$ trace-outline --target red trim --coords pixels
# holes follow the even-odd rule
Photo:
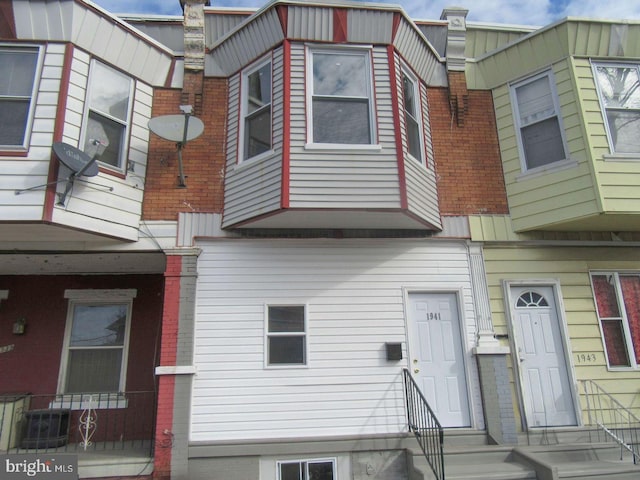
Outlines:
[[[391,40],[392,44],[394,42],[401,22],[402,18],[401,14],[396,12],[393,16],[392,33]]]
[[[400,100],[398,96],[397,73],[397,68],[395,60],[394,49],[390,44],[387,48],[390,76],[391,94],[394,116],[394,125],[396,144],[396,156],[398,168],[398,176],[400,199],[401,209],[408,209],[408,204],[406,178],[406,174],[404,166],[404,156],[401,131],[400,118]]]
[[[276,8],[277,13],[280,21],[283,32],[284,37],[286,38],[287,37],[288,29],[288,7],[283,5],[278,5]]]
[[[348,38],[348,11],[343,8],[335,8],[333,11],[333,41],[336,43],[342,43],[347,42]]]
[[[290,150],[291,120],[290,115],[291,103],[290,99],[291,93],[291,43],[286,39],[283,45],[284,62],[283,73],[284,92],[283,93],[283,141],[282,164],[282,181],[281,204],[281,208],[286,209],[290,207]]]
[[[174,57],[171,62],[171,64],[164,84],[165,88],[171,88],[171,84],[174,74],[176,66],[176,60]]]
[[[15,18],[13,8],[13,0],[0,0],[0,38],[5,39],[16,39],[17,37],[15,25]]]
[[[0,151],[0,156],[17,157],[25,157],[29,156],[27,151],[24,151],[20,150],[22,151]]]
[[[99,166],[99,171],[100,173],[104,173],[121,179],[126,179],[126,173],[115,171],[105,167]]]
[[[63,70],[60,83],[59,94],[53,137],[53,142],[62,142],[70,79],[74,48],[73,44],[67,43],[65,49]],[[56,192],[57,184],[53,184],[46,187],[43,211],[43,220],[48,222],[52,221]],[[47,183],[57,181],[59,164],[55,155],[52,150],[50,158],[49,169]]]

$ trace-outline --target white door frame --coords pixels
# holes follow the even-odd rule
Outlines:
[[[403,288],[403,305],[405,320],[406,332],[407,356],[408,356],[406,364],[411,376],[415,377],[412,360],[415,356],[413,351],[412,338],[418,338],[409,317],[408,307],[410,294],[436,294],[441,293],[454,294],[456,298],[460,336],[460,340],[462,344],[464,376],[467,387],[467,404],[469,409],[470,423],[470,427],[461,427],[463,428],[478,429],[477,412],[476,406],[474,402],[473,393],[475,387],[470,374],[469,360],[471,349],[467,341],[467,326],[465,320],[465,314],[463,308],[463,300],[464,296],[462,287],[449,289],[434,289],[414,287]]]
[[[515,299],[511,295],[512,287],[549,287],[553,290],[554,305],[558,319],[559,329],[564,352],[564,358],[566,366],[576,419],[577,426],[583,426],[581,410],[579,400],[579,392],[575,372],[575,367],[569,341],[569,336],[563,300],[561,294],[559,279],[528,279],[526,280],[503,280],[503,291],[511,351],[511,359],[514,372],[514,376],[517,386],[516,390],[522,426],[525,431],[532,428],[548,428],[546,427],[532,427],[527,424],[527,417],[525,409],[524,381],[521,367],[517,352],[519,347],[516,336],[514,320],[516,316],[514,304]],[[575,426],[555,428],[570,428]]]

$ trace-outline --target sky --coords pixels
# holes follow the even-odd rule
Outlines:
[[[612,1],[594,0],[378,0],[378,3],[400,4],[410,17],[417,20],[438,20],[444,7],[455,6],[469,9],[467,21],[504,23],[518,25],[543,26],[568,16],[611,19],[640,20],[640,0],[616,0]],[[92,0],[96,4],[113,13],[148,13],[164,15],[182,15],[179,0]],[[266,4],[267,0],[211,0],[212,6],[259,8]]]

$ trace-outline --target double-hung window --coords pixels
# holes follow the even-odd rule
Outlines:
[[[403,101],[407,141],[407,150],[412,157],[421,162],[423,161],[423,146],[421,120],[421,110],[419,98],[419,86],[417,81],[414,77],[403,71],[402,75]]]
[[[640,359],[640,273],[598,272],[591,275],[592,285],[607,358],[607,362],[610,367],[637,367]]]
[[[308,135],[311,144],[350,144],[363,145],[375,143],[370,54],[368,50],[346,49],[328,50],[309,50],[308,84],[310,93],[310,100],[308,106]]]
[[[272,75],[271,60],[261,62],[244,73],[242,79],[242,95],[243,139],[241,160],[248,160],[272,149]]]
[[[334,459],[320,459],[317,460],[278,462],[278,480],[336,480],[336,467]]]
[[[267,366],[306,365],[307,360],[306,343],[306,318],[304,305],[268,305],[267,310]]]
[[[511,88],[512,101],[521,154],[523,158],[523,170],[526,171],[567,159],[563,130],[559,112],[559,107],[551,72],[546,72],[514,85]]]
[[[33,115],[35,94],[37,86],[37,79],[39,67],[40,49],[36,47],[17,47],[0,46],[0,65],[2,65],[2,73],[0,77],[0,150],[26,149],[28,145],[29,133]]]
[[[640,153],[640,82],[639,65],[595,64],[594,69],[601,106],[605,115],[610,147],[612,152],[619,153]]]
[[[97,151],[96,140],[107,147],[99,158],[99,162],[107,167],[122,172],[126,169],[126,155],[129,133],[134,81],[131,78],[116,70],[94,60],[91,65],[84,133],[83,132],[84,151],[91,156]]]
[[[116,393],[125,391],[126,370],[132,303],[135,296],[135,290],[69,290],[64,294],[69,300],[69,304],[59,384],[59,391],[64,394],[85,393]]]

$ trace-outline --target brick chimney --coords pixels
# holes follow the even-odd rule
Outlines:
[[[448,22],[446,53],[446,63],[449,88],[449,99],[451,111],[455,116],[458,126],[460,127],[464,126],[465,115],[468,109],[468,94],[465,74],[466,58],[465,54],[466,32],[466,17],[468,13],[467,9],[456,7],[448,7],[443,10],[440,18]]]
[[[205,52],[204,7],[211,3],[207,0],[180,0],[184,14],[183,26],[184,30],[184,47],[185,51],[184,64],[184,76],[183,89],[181,101],[183,105],[191,105],[195,108],[193,114],[197,115],[201,113],[202,105],[202,97],[204,74]]]

